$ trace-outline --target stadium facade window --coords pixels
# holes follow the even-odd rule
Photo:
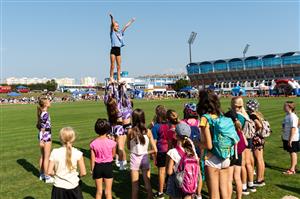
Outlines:
[[[243,70],[244,64],[242,60],[238,58],[234,58],[234,59],[229,60],[229,67],[230,71]]]
[[[227,71],[227,62],[223,60],[216,60],[218,61],[214,62],[214,70],[217,71]]]
[[[262,56],[263,67],[265,68],[274,67],[278,66],[276,67],[280,67],[282,63],[282,61],[281,57],[276,57],[276,55],[275,54],[269,54],[271,55],[267,55],[263,57]]]
[[[262,67],[262,60],[255,56],[251,56],[253,57],[249,57],[245,59],[245,67],[249,69],[260,68]]]
[[[200,69],[198,64],[194,63],[192,63],[187,66],[187,70],[188,74],[197,74],[201,73]]]
[[[200,69],[201,73],[208,73],[213,72],[213,67],[212,63],[208,62],[203,62],[201,63],[200,64]]]
[[[300,64],[300,55],[295,55],[297,56],[288,56],[282,57],[283,65],[299,64]]]

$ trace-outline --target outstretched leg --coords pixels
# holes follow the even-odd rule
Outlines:
[[[110,54],[110,82],[113,82],[114,78],[113,77],[114,69],[115,65],[116,57],[114,54]]]

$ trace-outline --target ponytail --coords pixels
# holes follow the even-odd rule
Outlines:
[[[194,156],[196,155],[194,146],[192,142],[189,137],[184,136],[182,143],[182,147],[183,147],[188,156]]]
[[[69,171],[73,171],[72,170],[77,168],[73,167],[71,159],[72,157],[72,145],[75,140],[75,134],[74,130],[70,127],[65,127],[60,130],[60,138],[62,145],[64,145],[66,148],[66,165]]]
[[[37,122],[36,126],[39,130],[41,127],[41,115],[42,111],[40,106],[37,106]]]
[[[72,155],[72,144],[69,142],[67,142],[66,145],[66,163],[67,167],[69,170],[70,171],[74,169],[72,163],[71,159]]]

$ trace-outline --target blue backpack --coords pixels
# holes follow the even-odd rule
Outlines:
[[[239,138],[236,132],[234,124],[231,118],[226,117],[222,115],[215,119],[211,119],[213,118],[208,114],[204,114],[203,116],[207,119],[210,126],[210,130],[212,135],[212,143],[213,147],[211,151],[213,154],[222,159],[225,159],[231,157],[234,153],[234,145],[239,142]]]

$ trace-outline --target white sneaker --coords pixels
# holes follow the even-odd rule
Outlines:
[[[120,162],[117,160],[115,160],[115,165],[118,167],[120,167]]]
[[[54,178],[53,178],[49,176],[45,176],[45,183],[54,183]]]
[[[201,196],[195,195],[195,199],[202,199],[202,196],[200,195]]]
[[[39,177],[40,182],[41,181],[45,180],[45,176],[42,172]]]

